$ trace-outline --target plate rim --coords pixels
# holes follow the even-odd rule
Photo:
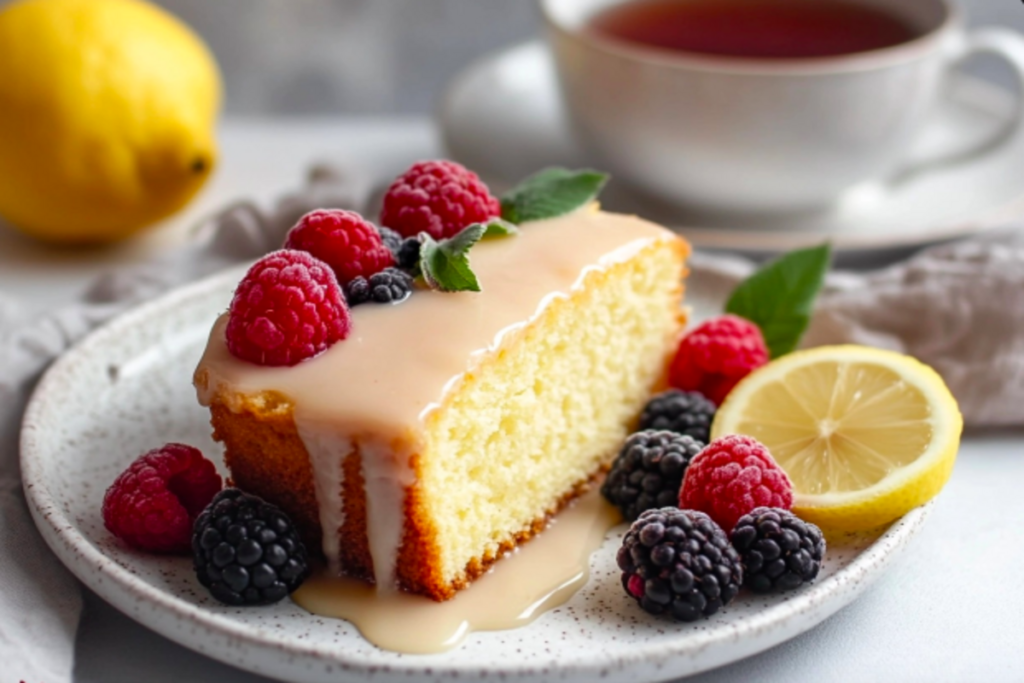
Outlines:
[[[182,622],[258,650],[272,649],[319,663],[341,665],[349,675],[381,676],[382,671],[404,676],[414,673],[457,676],[477,672],[523,679],[544,676],[552,669],[580,676],[627,671],[638,665],[651,666],[670,676],[687,675],[671,670],[673,662],[683,662],[718,642],[715,631],[698,630],[680,631],[686,637],[667,643],[631,643],[628,650],[602,657],[600,652],[582,648],[575,657],[560,660],[542,671],[538,662],[506,663],[483,668],[478,663],[451,661],[431,663],[430,655],[409,656],[378,650],[374,653],[392,661],[377,661],[362,655],[346,659],[346,652],[274,634],[233,617],[215,613],[174,596],[140,578],[96,547],[49,493],[43,462],[46,449],[40,436],[51,413],[59,410],[60,387],[75,381],[74,372],[88,353],[121,331],[158,316],[160,312],[219,294],[233,286],[247,265],[232,268],[175,289],[120,314],[94,330],[60,356],[46,371],[31,395],[22,423],[19,455],[23,486],[31,516],[48,546],[80,581],[129,617],[169,639],[206,656],[261,675],[296,675],[298,663],[285,663],[284,669],[250,668],[222,652],[200,648],[174,626]],[[736,658],[724,658],[686,670],[692,674],[743,659],[808,631],[856,599],[885,570],[923,526],[935,504],[931,503],[907,513],[836,573],[729,627],[729,642],[754,644]],[[143,602],[150,610],[128,610],[127,602]]]

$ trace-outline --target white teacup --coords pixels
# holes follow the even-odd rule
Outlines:
[[[893,47],[830,57],[771,59],[728,57],[671,51],[604,37],[586,29],[593,15],[625,0],[540,0],[557,64],[563,96],[574,129],[593,162],[631,184],[674,203],[718,210],[749,212],[807,211],[829,207],[846,191],[868,179],[890,180],[935,164],[968,159],[971,154],[958,153],[955,159],[933,159],[911,167],[905,155],[939,96],[943,81],[958,62],[976,53],[992,53],[1008,61],[1024,85],[1024,37],[1007,29],[991,28],[965,32],[959,10],[948,0],[858,0],[901,17],[915,29],[915,38]],[[984,145],[986,150],[1007,142],[1019,127],[1019,114],[1008,129]]]

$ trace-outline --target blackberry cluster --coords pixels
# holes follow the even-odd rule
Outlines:
[[[290,520],[282,511],[259,498],[234,488],[229,488],[219,492],[196,520],[193,531],[192,544],[195,570],[199,580],[219,602],[231,605],[264,605],[279,601],[299,587],[309,574],[307,551]]]
[[[349,306],[354,306],[364,303],[399,303],[411,295],[413,287],[413,278],[407,273],[397,268],[390,267],[372,275],[368,278],[358,277],[354,279],[345,286],[345,295]]]
[[[744,569],[744,584],[758,594],[791,590],[813,580],[818,575],[826,544],[820,529],[813,524],[803,521],[787,510],[777,508],[759,507],[739,519],[731,534],[731,542],[741,556]]]
[[[690,436],[704,444],[708,444],[710,440],[710,428],[716,413],[716,405],[699,392],[670,389],[652,398],[645,407],[640,418],[639,429],[649,429],[666,430]]]
[[[395,252],[395,257],[398,267],[410,271],[415,270],[419,264],[421,245],[421,240],[417,237],[411,237],[403,240]]]
[[[396,262],[398,261],[398,253],[403,241],[403,237],[395,231],[389,228],[382,226],[378,226],[377,229],[381,237],[382,242],[391,252],[394,257]]]
[[[647,612],[658,615],[666,614],[679,621],[691,622],[712,615],[736,596],[742,582],[743,572],[739,556],[722,530],[704,513],[673,508],[645,511],[633,524],[625,536],[617,555],[617,563],[622,572],[622,583],[626,591]]]
[[[603,496],[620,510],[627,521],[635,520],[646,510],[676,505],[685,473],[690,461],[703,449],[704,445],[691,437],[668,431],[645,430],[630,434],[613,464],[601,490]]]

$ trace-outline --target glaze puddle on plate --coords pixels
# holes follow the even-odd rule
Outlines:
[[[614,558],[627,526],[616,526],[589,559],[590,580],[566,602],[519,629],[470,633],[461,646],[434,655],[411,655],[384,650],[367,641],[349,621],[312,615],[290,600],[262,608],[239,608],[219,604],[198,584],[189,558],[167,558],[133,552],[114,540],[103,526],[100,510],[104,489],[138,454],[170,440],[191,443],[216,459],[221,448],[211,440],[208,413],[196,403],[190,379],[213,320],[224,310],[244,269],[236,269],[162,297],[110,323],[57,361],[42,381],[28,409],[23,436],[21,465],[30,509],[40,531],[54,552],[88,587],[130,617],[186,647],[239,668],[293,683],[336,683],[340,680],[384,682],[479,680],[589,682],[599,679],[608,683],[671,679],[722,665],[755,654],[810,629],[859,596],[922,528],[931,506],[913,511],[878,537],[853,539],[829,548],[821,574],[813,584],[788,594],[760,597],[744,593],[713,617],[694,624],[676,624],[645,614],[623,591]],[[697,288],[688,290],[688,303],[702,311],[722,306]]]
[[[604,502],[597,490],[593,490],[554,518],[545,531],[501,560],[486,574],[450,600],[442,602],[394,591],[379,591],[363,582],[329,576],[322,569],[291,596],[295,602],[312,613],[348,620],[354,624],[365,638],[383,649],[411,654],[437,653],[459,646],[471,632],[515,629],[527,625],[546,612],[567,602],[589,579],[590,555],[601,546],[607,533],[621,519],[616,510]]]

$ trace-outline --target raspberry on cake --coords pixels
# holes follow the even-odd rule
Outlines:
[[[241,280],[230,305],[225,332],[226,346],[234,356],[255,364],[273,366],[290,366],[321,353],[335,343],[347,337],[351,326],[349,311],[335,276],[327,265],[305,252],[285,249],[267,255],[255,263]]]
[[[351,310],[354,335],[316,357],[289,368],[263,367],[242,361],[226,350],[224,317],[216,323],[194,378],[200,401],[211,408],[214,436],[226,446],[225,459],[236,485],[283,508],[313,547],[321,547],[334,570],[377,583],[379,589],[399,588],[440,600],[450,598],[510,549],[542,530],[551,516],[586,489],[609,464],[652,392],[661,387],[684,320],[680,305],[687,244],[672,232],[634,217],[599,212],[591,206],[560,217],[523,224],[517,236],[483,240],[473,247],[471,259],[483,291],[450,293],[420,289],[399,307],[360,305]]]
[[[475,173],[452,161],[440,160],[416,163],[392,183],[385,194],[381,218],[382,224],[406,237],[414,237],[423,231],[436,239],[451,237],[470,224],[485,221],[500,215],[501,209],[499,201]]]
[[[344,285],[358,277],[367,278],[393,265],[395,261],[393,254],[384,241],[384,235],[374,226],[356,212],[338,209],[321,209],[306,213],[288,233],[283,248],[308,252],[332,268],[340,284]]]

